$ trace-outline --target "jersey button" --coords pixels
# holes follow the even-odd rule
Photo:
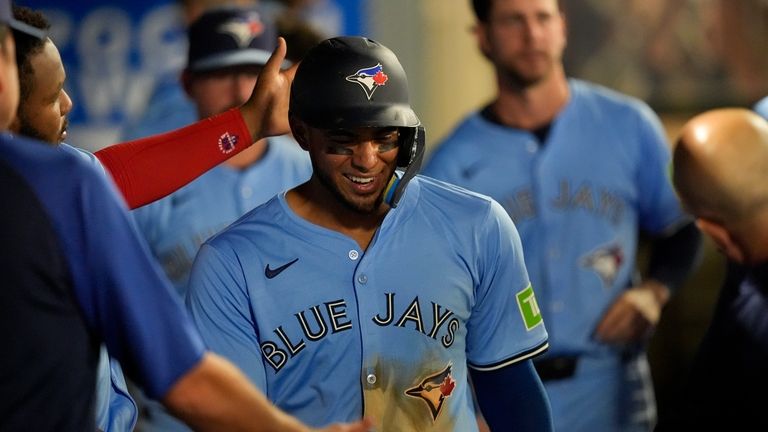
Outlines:
[[[360,284],[366,284],[368,280],[367,276],[364,274],[360,274],[357,279]]]
[[[253,195],[253,189],[249,186],[245,186],[241,188],[241,197],[244,199],[248,199],[252,197]]]
[[[350,250],[348,253],[348,257],[353,261],[358,259],[359,255],[358,251],[354,250]]]
[[[376,375],[374,374],[369,374],[366,376],[366,380],[369,385],[373,385],[376,383],[377,379]]]

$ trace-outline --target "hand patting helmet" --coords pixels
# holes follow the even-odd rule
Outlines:
[[[401,177],[396,178],[394,189],[390,188],[387,201],[395,208],[408,182],[420,169],[424,151],[424,130],[410,105],[407,78],[402,66],[393,52],[376,41],[361,37],[337,37],[323,41],[309,51],[299,65],[292,85],[289,110],[291,115],[316,128],[323,129],[374,127],[399,127],[401,139],[397,165],[405,169]]]

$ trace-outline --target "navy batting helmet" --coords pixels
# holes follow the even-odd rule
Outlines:
[[[398,166],[405,168],[390,204],[395,206],[407,183],[420,168],[424,150],[424,129],[410,104],[407,78],[402,66],[393,52],[382,44],[364,37],[337,37],[323,41],[310,50],[300,63],[292,85],[289,110],[291,115],[316,128],[325,129],[370,127],[399,127],[401,139]]]

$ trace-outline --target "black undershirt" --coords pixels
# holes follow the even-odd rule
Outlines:
[[[548,123],[528,131],[529,132],[536,136],[540,146],[545,144],[551,129],[552,122],[548,122]],[[487,105],[480,113],[483,118],[492,123],[505,127],[510,127],[502,122],[492,109],[491,105]]]

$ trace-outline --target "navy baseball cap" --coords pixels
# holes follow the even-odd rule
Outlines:
[[[275,24],[260,14],[256,8],[229,7],[208,10],[190,25],[188,32],[189,45],[187,66],[187,70],[193,72],[203,72],[232,66],[251,65],[264,66],[277,44],[277,33]]]
[[[0,0],[0,23],[7,25],[13,29],[22,32],[39,39],[43,39],[47,37],[47,33],[45,30],[39,29],[17,20],[13,17],[11,0]]]

